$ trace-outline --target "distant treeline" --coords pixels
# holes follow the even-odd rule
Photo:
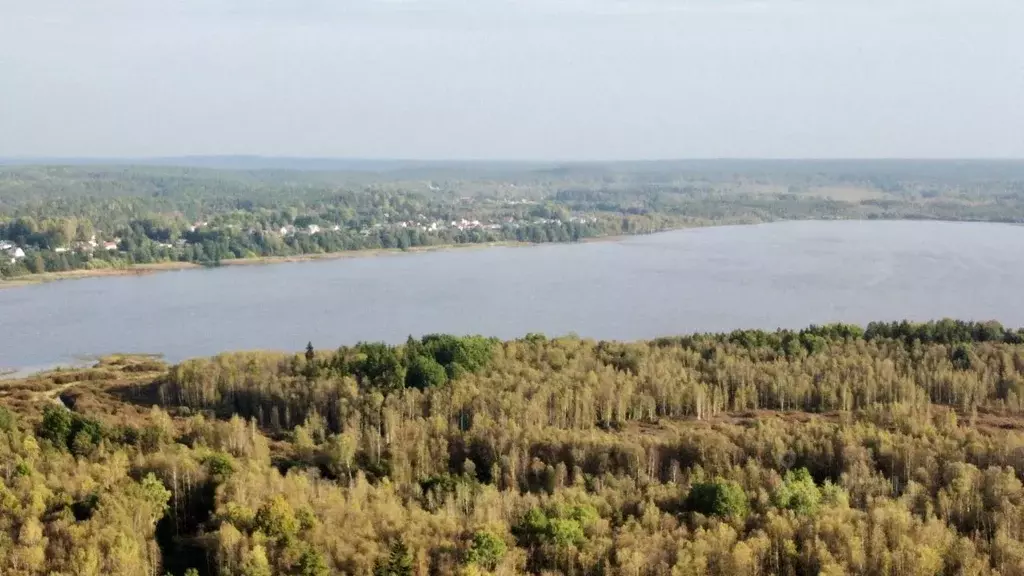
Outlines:
[[[864,162],[778,162],[736,161],[585,164],[399,165],[366,171],[222,170],[165,166],[15,166],[0,168],[0,239],[25,253],[0,259],[0,277],[78,269],[125,267],[145,263],[175,261],[214,264],[222,260],[371,249],[401,249],[421,246],[505,241],[526,242],[569,242],[596,236],[645,233],[681,227],[807,219],[933,219],[1024,223],[1024,169],[1020,163]]]

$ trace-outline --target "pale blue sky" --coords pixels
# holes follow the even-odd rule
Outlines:
[[[1024,157],[1024,1],[1015,0],[0,0],[0,156],[136,156],[219,154],[397,158],[606,159],[745,157]]]

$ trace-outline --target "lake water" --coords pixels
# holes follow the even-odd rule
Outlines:
[[[556,336],[571,333],[602,339],[637,339],[694,332],[752,328],[801,327],[814,323],[953,317],[964,319],[996,319],[1011,326],[1024,326],[1024,227],[995,224],[916,222],[794,222],[754,226],[695,229],[607,242],[455,251],[161,273],[146,276],[94,278],[0,291],[0,368],[43,367],[112,352],[161,352],[170,361],[240,349],[300,350],[308,341],[325,348],[367,340],[403,341],[408,336],[436,332],[485,334],[511,339],[534,331]]]

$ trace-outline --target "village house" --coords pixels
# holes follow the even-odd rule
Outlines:
[[[319,226],[315,224],[311,224],[307,227],[309,235],[314,235],[320,232],[321,230],[320,226]]]
[[[468,221],[464,218],[457,222],[455,221],[451,221],[451,226],[460,230],[472,229],[481,227],[481,223],[477,220]]]
[[[14,247],[9,248],[6,252],[10,258],[10,263],[15,263],[19,260],[24,259],[26,255],[22,248],[14,246]]]
[[[7,241],[0,241],[0,251],[6,251],[10,250],[16,246],[11,242]]]
[[[118,243],[113,241],[103,242],[102,246],[105,250],[110,251],[114,251],[118,249]]]

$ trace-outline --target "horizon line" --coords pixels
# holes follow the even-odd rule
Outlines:
[[[574,164],[647,163],[672,162],[734,162],[738,161],[761,162],[861,162],[869,161],[898,162],[1024,162],[1024,157],[996,156],[714,156],[626,158],[579,158],[445,157],[435,158],[411,157],[333,156],[273,155],[224,153],[214,154],[150,155],[140,156],[101,155],[97,156],[57,155],[18,155],[12,156],[0,155],[0,162],[35,162],[39,161],[54,162],[66,161],[89,162],[118,161],[154,161],[230,159],[306,161],[445,163],[519,163]]]

